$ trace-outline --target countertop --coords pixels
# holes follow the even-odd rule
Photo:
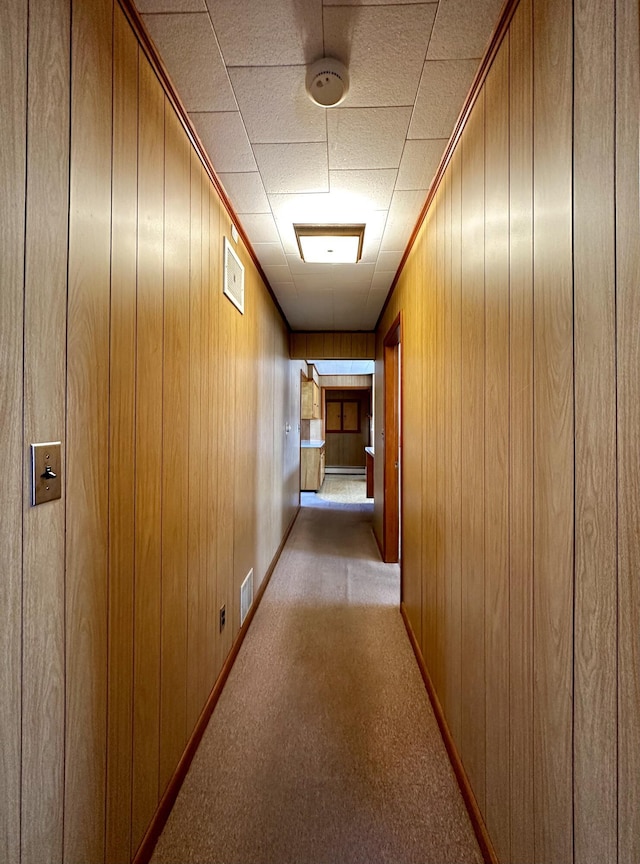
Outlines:
[[[313,439],[309,440],[301,440],[301,448],[319,448],[325,445],[325,441],[321,439]]]

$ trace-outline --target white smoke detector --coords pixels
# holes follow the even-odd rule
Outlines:
[[[341,103],[347,94],[349,87],[349,77],[346,67],[339,61],[333,58],[322,58],[308,67],[306,78],[306,88],[308,96],[315,104],[326,108],[335,106]]]

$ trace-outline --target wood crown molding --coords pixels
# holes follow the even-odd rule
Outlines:
[[[135,34],[141,47],[160,81],[162,86],[205,170],[232,222],[235,226],[257,270],[289,333],[292,329],[275,295],[246,233],[225,191],[216,174],[215,170],[179,96],[170,76],[137,9],[132,0],[117,0]]]
[[[380,325],[404,267],[440,185],[461,136],[493,62],[508,30],[511,21],[520,0],[505,0],[504,4],[488,45],[461,111],[455,124],[453,131],[428,191],[426,200],[408,242],[375,326],[376,331]]]

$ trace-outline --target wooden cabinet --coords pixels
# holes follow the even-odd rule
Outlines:
[[[301,419],[320,419],[321,415],[320,402],[320,388],[313,380],[302,381],[301,398]]]
[[[301,450],[301,491],[317,491],[321,486],[324,480],[325,472],[325,448],[324,445],[320,447],[303,447]]]
[[[326,432],[360,433],[360,403],[356,400],[334,400],[326,399]]]

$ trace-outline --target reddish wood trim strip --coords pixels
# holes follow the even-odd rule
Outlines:
[[[117,0],[133,29],[142,49],[159,79],[165,92],[175,111],[191,143],[202,163],[219,197],[229,216],[236,227],[259,274],[268,292],[290,333],[292,329],[275,295],[231,202],[217,176],[206,151],[193,125],[164,64],[158,53],[142,19],[132,0]]]
[[[155,847],[170,814],[216,705],[220,697],[248,630],[259,606],[263,596],[300,511],[298,507],[273,558],[268,570],[245,620],[235,640],[175,770],[159,803],[155,813],[133,858],[133,864],[148,864],[153,854]]]
[[[419,646],[407,614],[404,602],[402,601],[400,611],[432,706],[455,775],[475,833],[485,864],[500,864],[498,859],[461,759],[450,731]]]
[[[509,26],[520,0],[505,0],[503,7],[487,48],[455,125],[453,131],[428,191],[426,200],[406,247],[375,326],[377,331],[403,269],[431,205],[435,197],[451,159],[496,55],[508,30]]]

